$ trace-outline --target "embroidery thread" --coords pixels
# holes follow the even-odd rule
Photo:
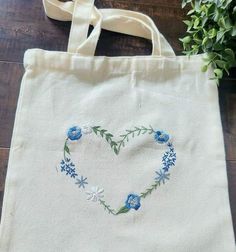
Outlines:
[[[86,191],[88,201],[97,202],[110,214],[115,215],[126,213],[133,209],[137,211],[141,206],[141,200],[144,199],[160,186],[165,184],[170,178],[170,174],[169,171],[171,167],[175,166],[176,160],[176,153],[173,145],[170,141],[171,137],[168,133],[162,130],[154,130],[152,126],[146,127],[145,126],[135,127],[132,129],[126,130],[124,134],[120,135],[120,139],[117,141],[114,140],[114,136],[108,130],[104,129],[100,126],[85,126],[81,127],[77,126],[72,126],[67,132],[67,137],[64,144],[63,154],[64,156],[60,164],[61,172],[71,178],[76,180],[75,184],[79,187],[77,188],[84,190],[88,184],[87,177],[78,174],[75,165],[72,161],[69,145],[71,141],[78,141],[85,135],[93,133],[97,136],[104,138],[116,155],[119,155],[120,152],[131,139],[145,134],[152,135],[155,142],[161,145],[166,145],[167,149],[164,153],[161,160],[162,167],[155,171],[154,183],[149,186],[142,192],[138,194],[134,193],[129,193],[124,203],[124,205],[117,210],[113,209],[104,199],[104,189],[97,186],[92,186],[90,191]]]

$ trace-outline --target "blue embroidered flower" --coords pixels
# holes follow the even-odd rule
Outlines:
[[[77,126],[74,126],[70,128],[67,133],[68,138],[73,141],[76,140],[80,139],[82,135],[81,130],[81,128]]]
[[[158,172],[156,170],[157,177],[155,179],[157,182],[161,184],[161,181],[164,185],[167,179],[168,181],[169,179],[170,174],[168,173],[166,173],[161,170]]]
[[[73,162],[70,162],[72,161],[68,158],[65,159],[67,160],[62,160],[60,164],[61,170],[61,172],[65,172],[66,174],[67,175],[71,177],[72,178],[74,178],[79,175],[77,173],[76,175],[75,166]]]
[[[161,131],[156,131],[154,137],[157,142],[161,144],[167,143],[170,138],[169,134],[165,133],[167,132]]]
[[[135,194],[129,194],[125,203],[126,208],[129,209],[134,208],[132,209],[138,210],[141,205],[140,202],[140,196],[139,196]]]
[[[80,179],[77,178],[76,180],[78,181],[74,184],[77,184],[80,189],[82,187],[85,188],[85,185],[88,184],[87,180],[86,182],[87,178],[84,178],[82,175]]]

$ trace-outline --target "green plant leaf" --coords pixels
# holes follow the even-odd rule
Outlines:
[[[202,45],[206,45],[207,41],[208,41],[208,37],[205,37],[202,41]]]
[[[186,43],[190,43],[191,39],[191,37],[189,36],[187,36],[185,37],[181,39],[180,39],[183,43],[188,44]]]
[[[218,20],[218,24],[220,27],[225,29],[226,27],[225,20],[223,16]]]
[[[208,36],[209,34],[209,38],[214,38],[217,34],[217,30],[214,28],[210,30],[209,29]]]
[[[203,65],[201,69],[202,72],[206,72],[208,68],[208,65]]]
[[[193,0],[182,0],[182,8],[184,8],[187,4],[191,2]]]
[[[196,32],[193,36],[193,41],[197,43],[199,45],[203,44],[202,43],[202,38],[201,40]]]
[[[224,46],[221,44],[217,42],[218,43],[215,42],[213,46],[213,50],[218,51],[220,51],[224,49]]]
[[[236,36],[236,24],[232,27],[231,34],[233,37]]]
[[[213,70],[215,71],[214,72],[217,78],[220,79],[223,77],[223,71],[221,69],[217,68]]]
[[[193,14],[195,10],[193,9],[189,11],[188,11],[187,15],[189,15]]]
[[[233,0],[225,0],[221,2],[220,0],[220,3],[217,5],[223,9],[227,8]]]
[[[201,25],[203,28],[208,20],[208,17],[206,16],[202,18],[201,23]]]
[[[218,53],[214,52],[210,52],[206,55],[208,55],[209,60],[213,60],[217,58],[219,55]]]
[[[191,26],[192,26],[192,22],[188,20],[184,20],[183,23],[185,23],[188,27]]]
[[[215,60],[214,62],[216,63],[218,67],[222,68],[222,69],[226,67],[227,62],[226,62],[222,60]]]
[[[217,32],[217,35],[216,42],[220,42],[219,41],[224,39],[224,34],[227,32],[225,30],[221,30]]]
[[[220,18],[220,14],[219,9],[215,7],[214,10],[213,16],[213,20],[214,22],[218,22],[219,18]]]
[[[198,26],[200,22],[200,19],[198,18],[196,18],[194,22],[193,27],[196,29]]]
[[[228,56],[228,60],[233,62],[234,60],[235,62],[235,54],[233,50],[229,48],[227,48],[226,47],[225,52],[229,57]]]
[[[236,66],[235,52],[236,52],[235,40],[236,32],[236,11],[235,0],[182,0],[183,7],[190,3],[188,15],[188,19],[183,22],[187,25],[187,31],[185,37],[181,39],[184,49],[183,53],[188,56],[199,53],[207,53],[209,54],[204,60],[202,71],[206,71],[210,63],[215,70],[214,74],[217,81],[222,77],[224,72],[228,73],[231,66]]]

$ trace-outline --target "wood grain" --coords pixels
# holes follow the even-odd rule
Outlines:
[[[236,233],[236,217],[235,219],[236,213],[236,199],[235,195],[236,181],[236,161],[227,161],[227,170],[228,174],[229,192],[231,206],[231,210],[233,219],[234,233]]]
[[[0,199],[1,205],[0,210],[0,214],[1,216],[2,204],[3,197],[4,191],[5,179],[7,171],[8,158],[9,154],[9,149],[7,148],[0,148]]]
[[[1,7],[0,8],[0,59],[1,61],[22,62],[25,50],[32,48],[40,48],[48,50],[66,51],[67,46],[70,26],[70,22],[62,22],[48,19],[45,15],[41,1],[33,1],[29,2],[25,0],[10,0],[6,1],[0,0]],[[181,54],[182,49],[178,38],[184,34],[184,25],[182,21],[184,12],[176,1],[168,5],[166,1],[150,1],[143,4],[139,1],[97,1],[97,6],[101,8],[121,8],[138,11],[145,13],[152,17],[157,24],[159,29],[171,44],[175,50],[177,54]],[[109,32],[103,32],[100,41],[96,55],[105,55],[109,56],[124,55],[150,54],[151,50],[150,45],[147,41],[140,38],[135,38],[128,36],[121,35]],[[102,46],[106,43],[106,47]]]
[[[226,155],[226,160],[231,161],[236,160],[236,84],[236,78],[234,79],[229,79],[222,80],[219,89],[219,95],[220,107],[223,130],[225,143]]]
[[[3,191],[8,159],[9,150],[20,83],[23,73],[23,64],[22,66],[24,52],[29,48],[40,48],[48,50],[66,51],[70,27],[70,22],[62,22],[53,20],[46,17],[43,9],[42,2],[37,0],[0,0],[0,208],[1,210]],[[100,8],[118,8],[139,11],[151,16],[157,25],[159,29],[167,39],[177,54],[181,54],[182,48],[178,38],[184,35],[185,27],[182,21],[184,18],[185,12],[181,9],[179,0],[117,0],[97,0],[96,5]],[[219,90],[219,96],[221,115],[224,134],[226,153],[230,201],[235,231],[236,229],[236,69],[230,70],[230,76],[226,76],[221,82]],[[150,54],[152,49],[151,43],[147,40],[105,31],[103,31],[96,51],[96,55],[105,55],[109,56],[126,55],[141,55]]]
[[[1,121],[0,130],[0,148],[9,148],[10,144],[13,126],[16,107],[17,101],[20,85],[21,79],[23,72],[23,68],[22,64],[5,62],[0,62],[0,123]]]

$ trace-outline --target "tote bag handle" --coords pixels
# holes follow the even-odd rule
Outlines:
[[[141,13],[126,10],[112,9],[97,9],[94,5],[94,0],[76,0],[73,2],[61,2],[57,0],[43,0],[46,14],[51,18],[64,21],[72,20],[72,24],[68,46],[68,52],[77,53],[85,55],[94,55],[95,50],[100,34],[102,28],[108,30],[146,38],[152,40],[153,46],[153,50],[152,55],[165,56],[175,56],[175,53],[169,44],[163,36],[158,30],[151,18]],[[94,29],[87,39],[87,36],[89,24],[94,25]]]

